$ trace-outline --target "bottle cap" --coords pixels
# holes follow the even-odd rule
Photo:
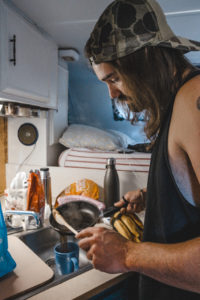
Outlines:
[[[49,171],[49,168],[40,168],[40,171],[45,171],[45,172]]]
[[[41,178],[42,179],[50,177],[49,168],[40,168],[40,172]]]
[[[115,165],[116,161],[116,159],[114,158],[108,158],[107,163],[109,165]]]

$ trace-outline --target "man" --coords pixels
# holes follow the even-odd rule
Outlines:
[[[183,54],[187,52],[200,50],[200,43],[175,36],[167,24],[162,10],[154,0],[116,0],[110,4],[100,17],[86,45],[86,53],[98,78],[108,85],[111,98],[115,98],[133,113],[142,111],[146,111],[146,122],[145,131],[147,136],[151,141],[153,150],[147,188],[140,191],[131,191],[124,196],[130,203],[126,210],[139,212],[146,203],[146,210],[143,242],[138,244],[125,239],[114,231],[103,228],[87,228],[78,234],[79,246],[87,251],[87,256],[93,263],[94,267],[102,271],[112,273],[135,271],[140,273],[139,295],[142,300],[200,299],[200,71],[188,62]],[[120,207],[124,204],[122,198],[116,205]]]

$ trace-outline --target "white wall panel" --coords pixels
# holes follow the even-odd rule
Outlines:
[[[21,164],[28,155],[30,154],[34,147],[35,148],[30,157],[27,159],[26,164],[31,164],[42,165],[47,163],[47,150],[46,152],[47,144],[47,119],[33,118],[9,118],[8,121],[8,163],[14,164]],[[37,128],[39,132],[39,136],[35,146],[35,145],[30,146],[26,146],[21,143],[18,138],[18,130],[23,123],[29,123],[33,124]]]

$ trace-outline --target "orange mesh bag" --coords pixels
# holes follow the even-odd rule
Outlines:
[[[93,199],[98,200],[99,198],[99,188],[97,184],[93,181],[89,179],[81,179],[71,184],[58,195],[56,199],[55,207],[59,206],[58,205],[58,201],[57,200],[59,197],[73,195],[79,195],[89,197]]]
[[[41,182],[40,177],[39,175],[33,172],[30,172],[28,180],[27,202],[27,210],[35,211],[35,212],[39,213],[43,213],[44,208],[45,204],[45,199],[43,186]]]
[[[99,197],[99,189],[97,184],[91,180],[87,179],[82,179],[73,183],[65,189],[64,194],[67,195],[83,195],[97,200]]]

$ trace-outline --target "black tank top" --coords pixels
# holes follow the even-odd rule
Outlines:
[[[159,243],[173,243],[180,242],[200,236],[200,209],[190,204],[181,194],[177,186],[170,167],[168,155],[168,134],[174,103],[171,103],[166,119],[153,148],[147,187],[147,201],[145,219],[144,241],[149,241]],[[139,300],[200,300],[200,294],[187,291],[163,284],[146,276],[141,275],[140,278],[139,291],[140,295]],[[189,80],[200,73],[200,69],[189,74],[182,85]]]

